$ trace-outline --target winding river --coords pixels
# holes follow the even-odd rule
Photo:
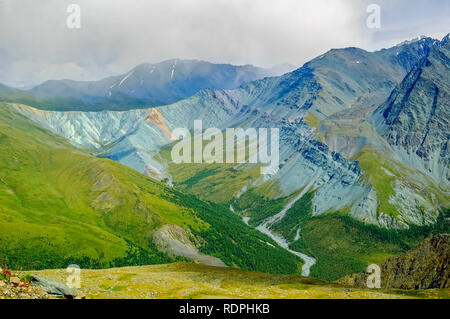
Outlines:
[[[288,210],[310,189],[316,180],[318,176],[311,180],[309,184],[278,213],[275,215],[268,218],[260,225],[256,229],[262,233],[265,234],[271,238],[281,247],[291,253],[299,257],[304,260],[304,264],[302,268],[302,276],[309,276],[311,267],[316,263],[316,259],[312,257],[290,249],[288,243],[286,239],[280,235],[275,233],[270,230],[270,226],[274,223],[282,219],[285,215]],[[243,217],[243,221],[248,225],[249,217]],[[234,209],[230,204],[230,211],[234,213]]]

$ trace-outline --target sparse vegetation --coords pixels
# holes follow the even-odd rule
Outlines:
[[[423,290],[411,292],[391,289],[387,290],[352,288],[345,288],[339,285],[328,283],[319,279],[290,275],[273,275],[230,268],[213,267],[189,263],[174,263],[169,265],[161,265],[132,267],[98,270],[82,270],[82,292],[86,294],[88,298],[207,298],[288,298],[372,298],[449,298],[449,290]],[[45,270],[32,273],[39,276],[63,282],[68,274],[64,270]]]

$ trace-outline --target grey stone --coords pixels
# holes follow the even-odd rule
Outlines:
[[[32,286],[41,287],[49,294],[58,295],[56,296],[71,298],[76,297],[76,293],[71,289],[64,285],[56,281],[36,276],[32,276],[31,279],[31,284]]]

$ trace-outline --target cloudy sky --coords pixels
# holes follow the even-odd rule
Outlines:
[[[79,80],[92,80],[123,73],[138,64],[146,62],[157,62],[172,58],[192,58],[222,63],[251,64],[266,67],[287,63],[298,66],[332,48],[355,46],[370,50],[377,50],[423,34],[437,38],[441,38],[450,31],[450,0],[237,0],[0,0],[0,82],[19,87],[28,87],[49,79],[69,78]],[[69,29],[66,24],[68,6],[73,3],[81,7],[81,29]],[[367,8],[369,4],[378,4],[380,8],[381,28],[368,28],[366,21],[369,15]]]

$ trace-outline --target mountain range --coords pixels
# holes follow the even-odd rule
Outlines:
[[[281,65],[266,69],[248,65],[238,66],[227,64],[217,64],[196,60],[189,60],[173,59],[153,64],[149,63],[138,65],[127,73],[102,79],[97,81],[50,80],[28,90],[20,90],[0,85],[0,99],[7,101],[20,102],[43,109],[96,111],[107,110],[127,110],[135,108],[145,108],[173,103],[193,95],[202,89],[233,89],[244,83],[269,76],[276,76],[294,68],[289,65]]]
[[[0,86],[0,100],[7,102],[2,105],[2,154],[3,212],[10,222],[10,232],[23,223],[31,243],[45,231],[46,236],[59,234],[46,229],[57,226],[61,237],[46,241],[46,245],[65,258],[91,257],[95,265],[132,263],[135,259],[125,259],[130,246],[143,257],[150,251],[163,261],[187,258],[210,264],[223,264],[252,270],[309,275],[329,280],[335,280],[393,255],[404,252],[432,233],[448,231],[449,185],[449,83],[450,47],[448,35],[441,41],[425,37],[375,52],[352,48],[330,50],[291,72],[278,76],[250,66],[238,67],[211,64],[197,61],[170,60],[157,65],[141,65],[124,75],[95,82],[49,81],[26,92]],[[280,131],[280,166],[268,175],[260,175],[259,164],[176,164],[171,162],[170,151],[176,139],[172,133],[178,126],[193,129],[194,120],[203,120],[203,126],[222,129],[278,127]],[[67,240],[68,228],[75,235],[77,222],[86,219],[94,230],[83,233],[99,241],[91,244],[92,252],[81,249],[84,238]],[[46,217],[47,222],[36,228],[33,214]],[[104,244],[113,242],[108,236],[116,238],[116,254]],[[14,251],[19,244],[15,242],[8,251]]]
[[[14,269],[35,269],[67,267],[68,264],[75,263],[84,268],[100,268],[133,264],[157,264],[189,259],[212,265],[228,265],[250,270],[261,270],[274,273],[295,273],[302,264],[302,260],[279,247],[270,238],[247,226],[224,206],[202,201],[191,195],[184,194],[111,160],[98,158],[74,147],[65,139],[46,130],[25,118],[10,106],[2,103],[0,109],[0,214],[2,221],[0,225],[0,262]]]

